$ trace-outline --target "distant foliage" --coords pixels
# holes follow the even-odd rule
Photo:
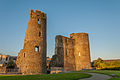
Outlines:
[[[97,58],[99,59],[95,60],[93,66],[97,68],[95,69],[99,69],[110,70],[120,70],[120,61],[116,61],[108,62],[104,62],[101,58]]]
[[[97,68],[101,68],[101,63],[102,65],[103,61],[101,58],[97,58],[99,59],[95,60],[93,66]]]
[[[16,64],[14,62],[12,58],[8,63],[7,68],[15,68]]]

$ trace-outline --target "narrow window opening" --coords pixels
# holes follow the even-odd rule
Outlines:
[[[79,56],[81,56],[80,53],[79,51]]]
[[[35,46],[35,51],[38,52],[39,52],[39,46]]]
[[[24,52],[24,56],[25,58],[25,54]]]
[[[66,50],[66,56],[67,54],[67,48]]]
[[[38,20],[38,25],[39,23],[39,18]]]
[[[41,34],[39,31],[39,36],[40,38]]]

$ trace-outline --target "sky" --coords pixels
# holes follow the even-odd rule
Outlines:
[[[85,32],[89,34],[90,50],[91,60],[94,60],[100,57],[103,59],[120,59],[120,0],[0,0],[0,53],[4,54],[17,56],[19,51],[23,48],[24,42],[25,33],[26,31],[31,9],[38,10],[39,10],[47,14],[47,56],[53,57],[51,56],[54,55],[55,47],[55,36],[58,35],[63,35],[67,37],[72,33]]]

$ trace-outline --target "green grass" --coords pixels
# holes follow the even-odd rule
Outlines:
[[[78,80],[78,79],[91,77],[91,75],[83,73],[61,73],[59,74],[49,74],[35,75],[31,75],[17,76],[9,76],[3,75],[5,76],[0,76],[0,80]]]
[[[112,78],[108,80],[120,80],[120,71],[108,70],[90,70],[88,71],[79,71],[82,72],[87,72],[98,73],[108,75],[112,76],[110,75],[114,74],[116,77],[117,78]]]

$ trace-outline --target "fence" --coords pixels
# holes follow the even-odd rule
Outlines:
[[[6,69],[6,73],[11,72],[18,72],[18,69]]]
[[[22,74],[17,70],[19,69],[7,69],[3,67],[4,68],[0,68],[0,74]]]

